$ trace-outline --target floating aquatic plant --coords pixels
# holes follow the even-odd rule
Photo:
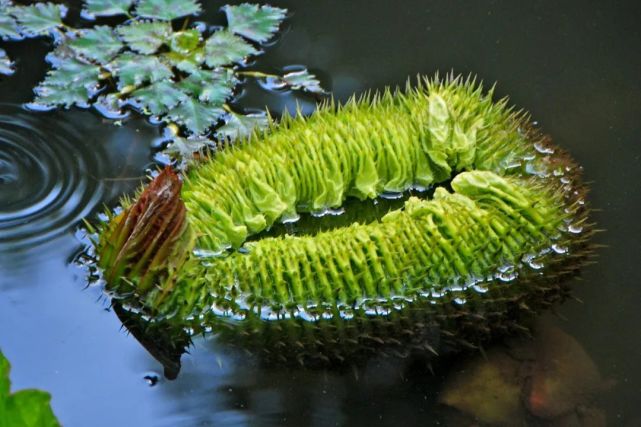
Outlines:
[[[373,349],[401,353],[476,345],[496,332],[521,329],[517,314],[538,309],[560,298],[565,290],[558,280],[575,272],[586,252],[585,242],[590,233],[579,166],[529,125],[527,116],[508,107],[505,100],[495,103],[473,80],[420,80],[417,87],[350,100],[345,106],[325,105],[310,117],[285,118],[278,127],[257,133],[190,170],[183,181],[167,168],[120,214],[112,217],[100,232],[97,250],[108,288],[145,316],[214,331],[233,342],[284,360],[343,360],[351,354]],[[321,232],[310,236],[255,237],[279,221],[294,221],[301,212],[317,212],[341,206],[347,197],[371,199],[390,192],[399,193],[412,188],[435,189],[432,199],[410,198],[401,209],[390,211],[382,219]]]
[[[0,426],[41,427],[59,427],[60,425],[56,419],[51,408],[50,403],[51,396],[46,392],[38,390],[23,390],[13,393],[10,392],[10,382],[9,377],[10,369],[10,365],[8,361],[0,351]]]
[[[122,109],[128,107],[168,124],[173,143],[169,151],[188,156],[212,143],[212,137],[229,138],[248,136],[256,126],[267,126],[267,115],[243,114],[232,110],[229,103],[243,78],[269,78],[286,87],[313,93],[323,93],[318,80],[305,69],[286,73],[281,76],[246,70],[247,60],[263,53],[262,44],[272,39],[286,15],[286,10],[266,5],[243,4],[223,7],[228,23],[228,27],[211,29],[205,25],[189,25],[188,18],[201,12],[201,5],[194,0],[86,0],[81,16],[93,20],[104,17],[121,16],[126,20],[117,26],[97,25],[90,28],[73,28],[63,22],[68,10],[61,4],[39,3],[29,6],[17,6],[6,0],[0,0],[0,36],[10,38],[52,36],[56,46],[47,58],[52,68],[35,90],[36,97],[30,106],[37,109],[78,106],[87,107],[92,105],[110,117],[122,117]],[[13,64],[0,50],[0,72],[11,73]],[[178,29],[173,20],[185,18]]]

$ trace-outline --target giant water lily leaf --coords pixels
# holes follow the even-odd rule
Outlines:
[[[203,103],[196,99],[188,98],[175,108],[170,111],[167,116],[168,120],[175,122],[186,127],[192,133],[197,134],[201,134],[214,125],[224,115],[225,111],[219,106]]]
[[[232,32],[248,38],[260,43],[267,41],[276,33],[288,10],[275,7],[244,3],[240,5],[234,6],[227,5],[222,8],[226,14],[229,28]]]
[[[13,63],[7,55],[5,51],[4,50],[0,48],[0,75],[10,75],[14,73]]]
[[[324,94],[325,92],[320,85],[320,81],[306,69],[289,72],[282,76],[282,81],[294,90],[303,90],[307,92],[320,94]]]
[[[114,32],[110,27],[104,26],[98,26],[91,29],[83,30],[80,36],[68,42],[69,47],[76,52],[86,58],[96,61],[101,64],[105,64],[110,60],[121,50],[123,46],[116,36]]]
[[[150,56],[131,54],[122,54],[115,59],[108,67],[112,74],[118,78],[118,89],[121,90],[128,86],[138,86],[147,82],[152,83],[163,80],[169,79],[173,76],[173,72],[155,56]]]
[[[83,9],[83,14],[91,16],[111,16],[115,15],[128,14],[128,12],[135,0],[85,0],[85,6]]]
[[[225,124],[216,130],[216,136],[221,139],[225,139],[234,140],[248,137],[255,131],[267,128],[269,124],[269,118],[264,114],[253,114],[243,115],[232,112],[227,116]]]
[[[80,62],[76,60],[63,61],[58,68],[50,70],[44,80],[35,90],[36,96],[35,103],[48,106],[54,106],[58,105],[68,107],[74,104],[81,105],[85,104],[91,97],[98,83],[100,68],[97,66]]]
[[[65,17],[67,10],[66,6],[50,3],[37,3],[30,6],[18,6],[10,8],[9,11],[16,19],[19,25],[22,34],[29,36],[36,36],[45,35],[63,24],[61,19]]]
[[[154,54],[163,44],[167,43],[172,32],[171,23],[164,21],[155,21],[147,22],[133,21],[130,25],[120,26],[117,31],[123,41],[134,51],[144,54]]]
[[[245,58],[251,55],[255,55],[259,53],[254,47],[243,39],[226,30],[222,30],[214,33],[205,43],[205,61],[208,66],[215,67],[243,62]]]
[[[164,114],[181,102],[187,99],[187,95],[176,87],[172,82],[166,81],[161,81],[135,91],[131,95],[142,107],[147,109],[151,114],[158,115]]]
[[[136,14],[141,17],[166,20],[170,20],[189,15],[192,15],[200,12],[202,7],[194,0],[140,0],[136,8]]]
[[[50,394],[39,390],[24,390],[14,393],[10,393],[10,382],[9,377],[10,369],[10,365],[8,361],[0,351],[0,415],[2,418],[0,420],[2,426],[39,427],[58,427],[60,426],[51,408],[50,403],[51,398]]]
[[[233,90],[238,82],[231,70],[225,69],[218,69],[216,70],[199,70],[181,81],[178,85],[185,93],[202,101],[210,104],[221,105],[232,96]]]

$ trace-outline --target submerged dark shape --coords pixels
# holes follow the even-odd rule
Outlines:
[[[168,321],[200,331],[212,331],[234,343],[280,361],[339,361],[371,352],[407,355],[416,351],[436,354],[451,349],[472,348],[498,334],[526,330],[522,319],[564,298],[567,290],[562,280],[577,272],[588,251],[587,239],[591,235],[579,166],[528,124],[528,117],[507,107],[505,100],[495,103],[473,80],[420,80],[418,86],[350,101],[344,106],[326,105],[309,118],[285,118],[280,125],[220,152],[186,174],[183,187],[171,169],[162,172],[133,205],[125,202],[125,211],[102,228],[97,249],[111,291],[154,321]],[[436,188],[431,199],[409,198],[402,209],[393,210],[379,220],[303,236],[267,237],[251,242],[246,239],[270,228],[276,221],[291,221],[300,213],[340,207],[347,197],[364,199],[415,188]]]

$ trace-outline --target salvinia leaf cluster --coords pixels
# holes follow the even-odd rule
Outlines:
[[[10,382],[9,378],[10,366],[8,361],[0,351],[0,426],[41,427],[58,427],[60,426],[50,406],[50,401],[51,397],[48,393],[38,390],[23,390],[13,393],[10,392]]]
[[[225,139],[247,136],[258,126],[263,127],[268,123],[267,115],[237,113],[228,105],[245,77],[270,79],[289,89],[321,94],[323,90],[315,76],[305,69],[278,75],[246,70],[248,59],[263,54],[263,44],[273,38],[286,15],[286,10],[266,5],[244,4],[223,6],[228,25],[211,29],[205,24],[190,24],[188,19],[202,12],[202,5],[195,0],[86,0],[80,15],[95,24],[90,28],[73,28],[64,22],[67,12],[66,6],[50,3],[39,3],[29,6],[14,5],[8,0],[0,0],[0,36],[13,39],[28,37],[51,36],[55,42],[55,49],[46,57],[51,66],[44,79],[34,90],[35,98],[30,107],[44,109],[94,106],[109,117],[123,117],[122,109],[133,109],[169,125],[173,146],[167,151],[187,156],[212,143],[212,138]],[[0,49],[0,72],[8,74],[14,71],[12,60]],[[123,22],[116,26],[103,25],[98,20],[107,17],[122,17]]]

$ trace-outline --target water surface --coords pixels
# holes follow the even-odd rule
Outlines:
[[[426,367],[373,359],[357,372],[262,368],[245,355],[228,351],[211,339],[198,339],[183,360],[182,372],[174,382],[162,378],[162,367],[122,326],[98,287],[87,285],[83,270],[69,263],[80,248],[74,228],[82,216],[100,209],[103,203],[113,207],[121,193],[134,191],[152,160],[150,145],[159,131],[142,120],[129,120],[121,127],[112,126],[91,112],[73,110],[34,115],[19,110],[16,106],[31,99],[30,88],[45,75],[46,42],[36,41],[4,45],[17,62],[18,73],[0,80],[0,345],[13,364],[12,379],[14,388],[36,387],[51,391],[53,409],[65,426],[226,426],[235,425],[346,426],[437,425],[442,414],[436,398],[448,371],[444,367],[432,375]],[[488,83],[498,82],[498,95],[510,95],[513,103],[532,112],[533,118],[584,166],[598,227],[606,230],[595,239],[608,246],[599,251],[598,263],[584,269],[582,280],[575,283],[576,297],[584,302],[570,301],[559,308],[559,324],[585,347],[605,375],[618,381],[613,391],[602,398],[610,425],[635,426],[641,422],[641,321],[638,305],[641,300],[640,244],[641,170],[641,72],[639,8],[638,2],[528,2],[378,1],[301,0],[272,2],[293,12],[278,43],[257,63],[267,70],[287,64],[306,64],[321,77],[322,83],[340,102],[366,89],[403,84],[409,76],[439,72],[474,73]],[[246,107],[268,106],[276,115],[300,103],[305,113],[314,110],[313,100],[285,93],[277,96],[251,85],[239,102]],[[213,23],[223,21],[214,4],[207,15]]]

